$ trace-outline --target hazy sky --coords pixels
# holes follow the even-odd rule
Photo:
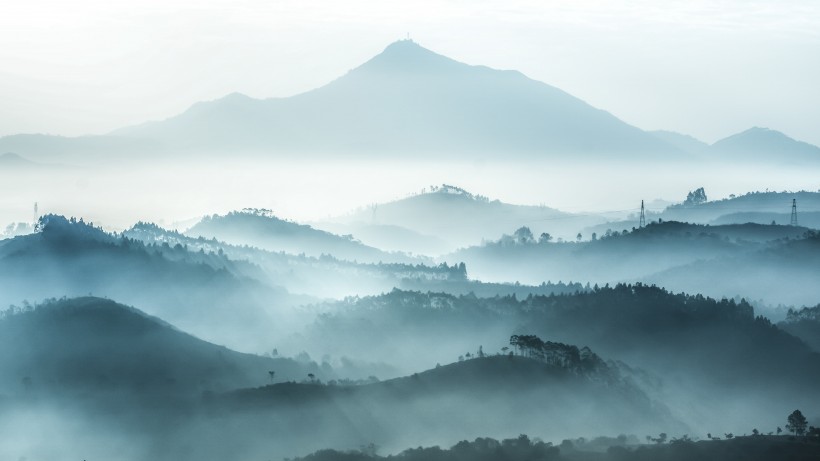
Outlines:
[[[820,2],[814,0],[610,1],[363,0],[117,1],[21,1],[0,1],[0,135],[31,131],[69,135],[101,133],[123,126],[177,114],[196,101],[214,99],[235,91],[258,97],[286,96],[320,86],[365,61],[408,33],[425,47],[467,63],[521,71],[531,77],[559,87],[641,128],[678,130],[710,142],[752,126],[765,126],[820,145]]]

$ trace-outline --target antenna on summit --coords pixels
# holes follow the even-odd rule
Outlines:
[[[645,227],[645,213],[644,202],[642,199],[641,204],[640,214],[639,223],[639,228],[641,228]]]
[[[796,199],[793,199],[790,224],[792,226],[798,226],[797,213]]]
[[[33,212],[33,221],[32,225],[35,226],[37,225],[38,220],[39,216],[38,209],[38,202],[36,202],[34,203]]]

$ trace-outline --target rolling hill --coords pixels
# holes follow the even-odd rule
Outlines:
[[[368,262],[421,262],[422,260],[399,253],[389,253],[365,245],[353,239],[337,235],[308,226],[280,219],[265,210],[245,210],[237,212],[232,212],[222,216],[218,215],[207,216],[184,233],[188,236],[212,238],[238,245],[248,245],[272,251],[282,251],[293,254],[303,254],[316,257],[327,255],[346,260]]]
[[[201,340],[180,331],[161,320],[151,317],[136,309],[103,298],[83,297],[51,301],[38,306],[4,313],[0,323],[0,393],[34,392],[43,396],[92,390],[101,392],[126,390],[139,393],[142,398],[166,394],[198,394],[203,391],[222,392],[241,387],[261,385],[269,379],[267,371],[274,370],[283,379],[296,379],[318,370],[314,363],[312,367],[287,359],[277,359],[239,353]]]
[[[511,228],[529,225],[536,229],[548,227],[552,233],[574,236],[578,230],[595,223],[603,222],[604,218],[593,215],[575,215],[544,206],[513,205],[472,193],[455,186],[445,184],[423,190],[420,194],[391,202],[379,204],[334,218],[332,222],[320,225],[332,228],[344,224],[355,236],[358,228],[373,229],[373,225],[389,229],[393,226],[411,230],[447,243],[438,247],[439,252],[444,246],[451,250],[459,247],[479,244],[482,240],[494,238]],[[414,247],[410,250],[422,250],[426,247]]]
[[[190,252],[181,246],[146,245],[137,241],[107,233],[81,220],[67,219],[61,216],[47,215],[40,219],[40,232],[0,241],[0,301],[3,305],[16,304],[26,299],[33,302],[52,297],[93,295],[104,296],[137,306],[152,315],[156,315],[200,337],[244,350],[268,350],[267,336],[276,327],[284,327],[283,308],[306,302],[312,298],[292,295],[274,284],[261,282],[252,276],[260,269],[247,263],[232,261],[223,256],[201,252]],[[260,340],[265,348],[260,349]]]
[[[498,240],[462,249],[441,258],[446,261],[463,261],[469,269],[470,276],[487,281],[518,281],[525,284],[536,284],[546,281],[563,281],[588,282],[600,284],[623,281],[662,282],[653,278],[655,274],[701,261],[720,261],[770,249],[775,252],[784,251],[783,242],[787,239],[803,239],[808,228],[765,224],[738,224],[714,226],[667,221],[651,223],[644,228],[621,231],[617,228],[599,235],[596,240],[576,242],[562,242],[521,240],[507,234]],[[702,286],[686,285],[685,291],[731,296],[751,296],[743,292],[715,293],[710,290],[719,286],[718,280],[731,275],[717,273],[714,279],[704,279]],[[766,298],[773,302],[781,302],[779,296],[793,293],[794,284],[784,283],[782,288],[771,291]],[[751,268],[740,264],[733,273],[742,274]],[[672,284],[670,288],[685,289]]]
[[[337,303],[302,336],[316,346],[342,348],[359,357],[393,357],[397,363],[412,364],[476,352],[475,344],[482,344],[485,353],[505,352],[510,342],[497,340],[503,331],[537,335],[558,342],[584,344],[597,351],[605,351],[608,357],[624,361],[634,368],[631,375],[649,394],[663,401],[675,415],[697,428],[717,427],[727,431],[745,430],[750,421],[764,421],[771,415],[798,407],[812,413],[818,411],[816,381],[820,375],[820,356],[800,340],[758,316],[748,302],[672,293],[657,287],[637,284],[593,288],[575,293],[517,298],[512,296],[479,298],[474,295],[453,296],[441,293],[394,291],[381,296],[347,300]],[[738,402],[756,402],[739,406]]]
[[[817,164],[820,160],[820,147],[791,138],[781,132],[766,128],[754,127],[745,131],[720,140],[714,143],[710,148],[714,156],[723,160],[761,161],[769,163],[786,164],[784,165],[811,163]]]
[[[558,437],[578,431],[608,432],[616,428],[642,431],[662,427],[672,430],[685,430],[663,405],[653,401],[627,378],[619,376],[614,364],[605,364],[592,354],[600,362],[597,369],[586,374],[525,357],[496,356],[471,359],[383,382],[353,386],[287,383],[231,392],[215,398],[211,403],[216,414],[229,411],[246,419],[244,427],[250,428],[262,439],[276,438],[277,434],[293,431],[293,435],[276,448],[280,452],[294,446],[357,446],[373,443],[389,451],[404,446],[412,440],[426,440],[430,443],[452,443],[460,438],[488,432],[515,433],[537,431]]]

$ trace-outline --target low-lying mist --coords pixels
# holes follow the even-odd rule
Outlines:
[[[191,156],[183,160],[163,159],[161,164],[117,159],[82,165],[69,169],[0,170],[0,223],[31,222],[33,202],[39,202],[41,212],[83,217],[110,230],[123,230],[138,221],[147,221],[183,230],[203,216],[251,207],[272,209],[279,217],[303,222],[320,221],[369,205],[402,198],[431,185],[454,184],[467,190],[509,203],[547,206],[571,213],[637,213],[642,199],[682,200],[690,190],[704,185],[714,198],[763,189],[781,190],[818,189],[817,171],[810,168],[734,167],[669,165],[661,161],[656,166],[645,165],[639,169],[619,162],[582,164],[548,162],[519,164],[482,161],[456,163],[451,161],[406,163],[386,160],[363,163],[336,159],[324,162],[224,156],[230,160],[209,157],[206,162]],[[513,229],[522,223],[510,222],[508,227]],[[578,230],[562,237],[573,239]],[[460,245],[480,243],[467,240]],[[486,235],[491,240],[499,235]]]

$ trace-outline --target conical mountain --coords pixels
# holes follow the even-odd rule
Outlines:
[[[408,39],[390,44],[382,53],[325,86],[293,97],[258,100],[239,94],[233,94],[218,100],[196,104],[183,114],[169,119],[120,130],[115,134],[155,140],[172,149],[192,148],[216,151],[233,150],[262,151],[270,155],[298,152],[333,155],[343,153],[395,158],[418,154],[460,156],[546,158],[567,158],[619,154],[625,158],[634,157],[683,155],[681,151],[650,134],[623,122],[607,112],[595,108],[559,89],[531,79],[516,71],[504,71],[464,64],[432,52]]]

